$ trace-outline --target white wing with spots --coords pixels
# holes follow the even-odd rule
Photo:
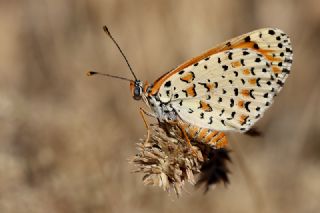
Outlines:
[[[292,50],[289,37],[280,30],[267,28],[252,32],[231,40],[215,48],[221,50],[209,55],[205,55],[199,60],[167,78],[159,90],[159,96],[161,101],[170,103],[182,120],[200,127],[224,131],[228,130],[243,131],[247,131],[263,114],[267,108],[271,105],[273,98],[281,89],[285,80],[289,74],[292,61]]]

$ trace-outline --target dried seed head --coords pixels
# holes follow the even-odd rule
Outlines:
[[[185,182],[188,182],[193,185],[196,184],[195,176],[200,174],[199,184],[204,183],[207,189],[210,184],[215,184],[221,181],[228,184],[228,170],[226,166],[226,161],[230,160],[228,153],[225,149],[219,149],[220,153],[224,151],[225,155],[216,155],[217,150],[214,149],[205,144],[195,143],[191,151],[188,146],[179,129],[175,127],[154,125],[150,129],[150,138],[146,145],[143,139],[137,145],[138,154],[130,160],[136,167],[135,172],[144,174],[143,178],[143,182],[145,185],[158,186],[169,192],[173,190],[178,197],[181,193]]]

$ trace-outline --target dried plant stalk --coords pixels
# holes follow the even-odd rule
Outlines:
[[[226,161],[230,160],[228,155],[228,151],[224,150],[224,154],[221,158],[216,152],[220,152],[205,144],[195,142],[191,152],[178,127],[153,125],[150,129],[150,139],[146,145],[144,140],[142,140],[137,145],[138,154],[130,160],[136,167],[135,172],[144,174],[143,178],[143,182],[145,185],[158,186],[169,192],[173,190],[178,197],[181,193],[185,182],[189,182],[192,186],[196,184],[195,176],[201,173],[199,180],[199,183],[205,183],[207,187],[211,184],[214,184],[221,181],[225,183],[228,183]]]

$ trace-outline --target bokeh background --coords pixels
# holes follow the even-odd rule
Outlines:
[[[233,1],[229,0],[177,1],[121,0],[34,1],[0,0],[0,212],[66,213],[75,212],[269,212],[318,212],[320,208],[320,96],[319,76],[320,62],[319,58],[320,44],[320,4],[318,0],[263,0],[257,1],[251,0]],[[232,148],[231,183],[228,187],[218,186],[203,196],[203,191],[187,186],[186,191],[180,199],[157,188],[143,186],[140,175],[131,173],[133,166],[128,164],[128,159],[136,153],[135,144],[146,132],[138,111],[140,104],[130,98],[129,85],[125,82],[99,77],[88,78],[84,72],[91,69],[131,78],[130,74],[118,51],[101,29],[104,24],[108,25],[125,52],[137,75],[142,79],[151,82],[170,69],[220,42],[255,29],[269,26],[281,28],[291,36],[294,53],[294,60],[292,71],[282,92],[257,126],[264,133],[264,137],[256,138],[238,134],[229,135]]]

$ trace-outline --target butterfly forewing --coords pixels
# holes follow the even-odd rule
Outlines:
[[[292,50],[289,37],[280,30],[267,28],[255,31],[230,40],[183,64],[160,79],[155,84],[162,82],[158,92],[161,101],[166,103],[170,102],[182,120],[200,127],[224,131],[227,130],[246,131],[261,117],[266,109],[271,105],[273,97],[279,92],[289,72],[292,61]]]

